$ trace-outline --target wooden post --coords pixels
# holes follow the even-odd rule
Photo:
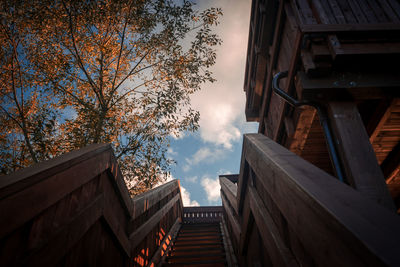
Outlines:
[[[384,177],[378,163],[367,133],[355,103],[351,102],[329,102],[327,105],[330,122],[334,133],[336,143],[348,181],[354,188],[369,198],[379,203],[389,209],[395,212],[395,207],[386,185]]]

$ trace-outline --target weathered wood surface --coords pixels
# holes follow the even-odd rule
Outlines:
[[[273,264],[293,266],[297,265],[308,266],[398,266],[400,262],[400,247],[398,241],[400,237],[400,218],[374,201],[372,201],[353,188],[340,182],[330,175],[304,160],[268,138],[260,134],[249,134],[244,136],[244,147],[242,164],[248,164],[249,171],[240,176],[238,192],[243,192],[241,185],[245,185],[247,190],[240,194],[243,204],[239,221],[246,224],[247,229],[242,227],[240,238],[240,243],[262,242],[261,251],[235,248],[238,253],[238,262],[245,263],[258,261],[267,266]],[[229,213],[228,201],[223,198],[224,209]],[[228,226],[232,221],[226,220]]]
[[[236,214],[240,213],[238,212],[237,197],[237,186],[231,182],[231,181],[226,178],[222,176],[220,176],[219,179],[220,184],[222,193],[225,195],[230,204],[234,210]]]
[[[337,147],[341,157],[348,181],[355,189],[365,196],[387,208],[395,212],[395,207],[387,188],[384,177],[376,159],[373,149],[357,108],[354,103],[328,102],[328,109],[329,117],[335,134]]]
[[[0,179],[0,265],[5,266],[25,265],[36,266],[51,266],[58,265],[75,266],[82,265],[93,266],[97,265],[144,266],[161,258],[155,253],[164,253],[159,249],[170,230],[182,216],[182,209],[179,182],[175,180],[132,199],[129,194],[110,145],[93,145],[88,147],[30,167]]]
[[[252,6],[251,21],[245,77],[246,109],[253,111],[251,120],[259,122],[259,132],[283,145],[313,164],[330,173],[334,173],[317,115],[288,106],[279,96],[272,92],[272,79],[277,72],[288,71],[288,77],[280,81],[280,88],[297,99],[316,102],[324,106],[326,102],[350,101],[359,106],[370,107],[360,110],[363,123],[367,130],[379,164],[383,162],[395,148],[399,141],[398,116],[396,102],[400,95],[400,75],[398,65],[400,58],[400,5],[398,1],[387,0],[377,1],[357,0],[302,0],[276,1],[254,0]],[[399,164],[385,164],[380,167],[385,170],[385,178],[392,177],[387,181],[393,181],[389,187],[391,192],[400,192],[400,183]],[[384,101],[389,102],[389,106],[381,115],[379,110],[384,110]],[[257,59],[264,56],[262,64]],[[382,105],[377,105],[375,101],[382,101]],[[238,197],[239,211],[242,205]],[[371,110],[375,110],[375,114],[371,117]],[[393,198],[400,196],[392,193]],[[259,117],[254,116],[258,110]]]

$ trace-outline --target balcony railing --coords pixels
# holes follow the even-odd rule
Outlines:
[[[93,145],[19,171],[12,175],[0,177],[0,266],[54,266],[58,265],[75,266],[146,266],[160,262],[179,228],[182,218],[182,204],[179,181],[175,180],[147,192],[132,199],[129,194],[110,145]]]
[[[400,218],[392,212],[364,196],[354,189],[338,180],[261,134],[249,134],[244,136],[244,140],[240,173],[237,185],[230,179],[220,176],[221,192],[225,219],[239,263],[243,266],[256,263],[265,266],[400,266],[399,246],[400,234]]]
[[[222,217],[222,211],[223,211],[221,206],[204,206],[200,207],[185,207],[183,210],[183,223],[187,224],[196,223],[211,223],[220,222]]]

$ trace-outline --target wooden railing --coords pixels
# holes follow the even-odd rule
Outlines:
[[[182,204],[179,181],[174,180],[150,191],[131,199],[110,145],[93,145],[19,171],[12,175],[0,177],[0,266],[17,266],[22,265],[39,266],[53,266],[57,265],[74,266],[150,266],[158,263],[179,227],[182,217]]]
[[[210,223],[219,222],[221,221],[222,213],[222,206],[204,206],[200,207],[185,207],[183,210],[183,224],[200,223]]]
[[[232,238],[235,252],[242,267],[257,264],[265,266],[400,266],[400,218],[375,202],[368,199],[349,186],[340,182],[333,177],[261,134],[249,134],[244,136],[244,140],[240,173],[237,186],[232,180],[220,176],[220,180],[225,220]]]

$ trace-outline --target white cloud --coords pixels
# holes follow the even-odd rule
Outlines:
[[[182,169],[184,172],[188,172],[191,168],[191,166],[189,165],[184,165],[182,168]]]
[[[211,149],[207,147],[202,147],[204,148],[201,148],[189,158],[185,159],[186,163],[187,164],[182,167],[182,170],[186,172],[190,170],[192,166],[196,165],[202,162],[211,163],[212,163],[218,160],[223,159],[225,150],[217,148]]]
[[[179,154],[177,152],[172,149],[174,148],[169,147],[167,150],[167,154],[171,156],[176,156]]]
[[[217,174],[220,175],[225,175],[234,174],[230,171],[225,169],[222,169],[218,170]]]
[[[190,197],[190,193],[182,186],[180,186],[181,192],[181,193],[183,204],[185,207],[190,206],[200,206],[198,202],[195,200],[191,200]]]
[[[184,180],[191,183],[196,183],[198,181],[198,177],[196,176],[193,176],[189,177],[185,177]]]
[[[214,179],[210,179],[212,178],[204,177],[206,178],[203,178],[201,183],[207,195],[207,198],[209,202],[216,202],[220,200],[220,186],[218,178]]]
[[[215,29],[223,40],[223,44],[218,48],[217,55],[217,63],[212,69],[217,82],[210,84],[205,84],[201,91],[197,92],[192,98],[192,104],[194,108],[200,111],[200,136],[203,141],[223,146],[228,149],[232,147],[233,143],[239,141],[242,131],[244,117],[245,97],[243,90],[244,74],[247,50],[249,17],[242,14],[250,14],[250,1],[237,1],[233,4],[230,0],[217,1],[219,6],[223,6],[224,15],[221,19],[221,24]],[[204,7],[217,5],[215,1],[201,1],[201,6]]]

